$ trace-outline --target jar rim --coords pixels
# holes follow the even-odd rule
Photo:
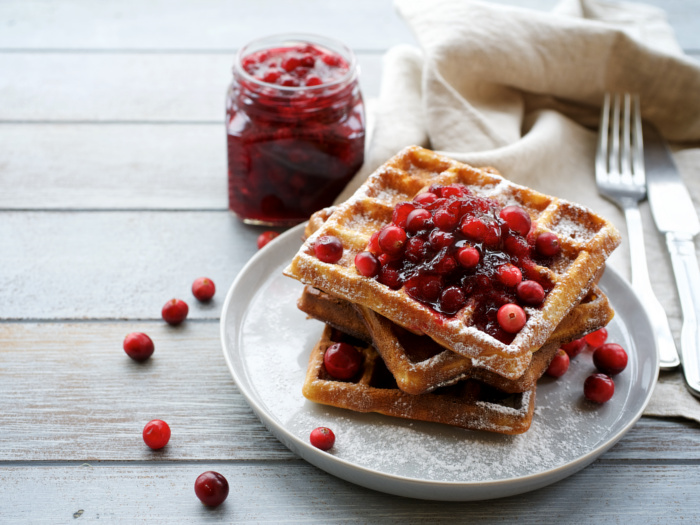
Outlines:
[[[309,33],[282,33],[262,37],[251,41],[237,51],[233,67],[234,73],[239,75],[247,81],[265,88],[273,88],[281,92],[293,93],[301,91],[322,90],[335,86],[343,85],[352,81],[357,75],[357,58],[350,47],[338,40],[320,35]],[[269,48],[275,45],[286,45],[289,44],[306,44],[319,45],[332,51],[344,53],[349,65],[348,69],[340,78],[315,86],[282,86],[261,80],[248,73],[242,66],[243,58],[255,49],[256,51]]]

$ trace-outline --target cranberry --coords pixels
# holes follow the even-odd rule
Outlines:
[[[405,228],[407,223],[407,218],[411,212],[416,210],[415,204],[409,202],[405,202],[397,205],[394,209],[392,216],[392,223],[401,228]]]
[[[374,254],[379,254],[383,252],[379,245],[378,241],[378,237],[380,232],[373,233],[368,242],[367,250]]]
[[[399,270],[395,267],[391,265],[385,265],[381,267],[378,277],[378,281],[383,284],[393,289],[398,289],[402,286],[403,282]]]
[[[501,237],[501,230],[499,225],[494,222],[488,221],[486,224],[486,229],[484,233],[483,241],[487,246],[491,247],[495,247],[499,244]]]
[[[461,230],[464,235],[476,242],[482,242],[486,235],[486,226],[479,218],[467,216],[463,220],[461,224]]]
[[[443,274],[448,274],[455,270],[458,266],[458,264],[454,257],[448,254],[444,254],[435,264],[434,268],[438,273]]]
[[[319,77],[315,76],[309,76],[305,81],[305,85],[310,87],[315,86],[321,85],[323,83],[321,79]]]
[[[528,305],[535,306],[540,305],[544,301],[545,295],[544,289],[538,282],[531,280],[527,280],[519,283],[516,289],[516,294],[519,300]]]
[[[179,299],[171,299],[162,307],[162,317],[169,325],[177,325],[183,322],[187,317],[189,308],[185,302]]]
[[[436,194],[431,192],[424,192],[426,193],[421,193],[415,196],[413,200],[417,203],[425,205],[432,203],[438,198]]]
[[[322,450],[326,451],[332,448],[335,442],[335,435],[329,428],[325,427],[318,427],[311,432],[310,437],[310,441],[313,446]]]
[[[274,239],[279,236],[279,232],[273,231],[265,231],[258,236],[257,241],[257,249],[261,249]]]
[[[457,258],[459,262],[463,267],[468,268],[473,268],[477,266],[479,262],[480,258],[479,252],[476,248],[472,247],[461,247],[457,252]]]
[[[560,377],[566,373],[569,367],[570,361],[569,355],[563,350],[559,349],[555,355],[546,371],[546,374],[552,377],[556,378]]]
[[[421,230],[429,227],[431,218],[432,218],[430,212],[424,209],[415,209],[408,214],[406,221],[406,230],[411,233],[416,233]]]
[[[582,338],[574,340],[568,343],[562,345],[561,348],[568,354],[570,358],[576,357],[584,348],[586,344],[585,338]]]
[[[263,81],[267,83],[272,83],[272,84],[276,83],[279,79],[281,75],[281,72],[276,70],[271,70],[267,72],[266,72],[262,78]]]
[[[470,194],[469,190],[464,186],[460,184],[450,184],[452,185],[445,186],[441,188],[441,196],[446,198],[453,197],[460,197]]]
[[[379,261],[375,255],[367,251],[359,252],[355,257],[354,262],[356,268],[360,274],[366,277],[374,277],[379,274],[380,266]]]
[[[504,247],[507,253],[511,255],[519,257],[523,257],[529,254],[530,248],[528,244],[526,239],[522,237],[511,235],[506,235],[504,239]]]
[[[592,347],[595,348],[605,343],[607,339],[608,335],[607,329],[603,328],[588,334],[585,337],[586,342]]]
[[[337,262],[341,259],[343,252],[343,246],[341,242],[337,237],[330,235],[324,235],[317,239],[314,245],[314,253],[318,259],[324,262],[332,264]]]
[[[425,241],[418,237],[414,237],[409,239],[406,245],[405,255],[408,260],[414,262],[420,262],[426,256],[427,252],[427,247]]]
[[[444,231],[452,231],[457,225],[459,219],[457,215],[449,210],[444,208],[436,211],[433,217],[433,221],[435,225],[439,228]]]
[[[406,283],[406,292],[412,297],[417,300],[425,302],[436,302],[442,292],[443,286],[441,278],[436,275],[424,274],[422,275],[417,275],[409,279]]]
[[[512,206],[507,206],[501,210],[500,217],[503,219],[510,229],[518,233],[523,236],[526,236],[530,230],[531,226],[531,219],[528,213],[522,207],[511,205]]]
[[[625,350],[619,344],[613,343],[607,343],[597,347],[593,354],[593,362],[597,369],[603,373],[612,376],[616,375],[623,371],[626,367],[628,362],[628,356]]]
[[[539,254],[548,257],[556,256],[560,251],[560,244],[559,239],[556,234],[549,232],[543,232],[537,236],[535,243],[536,250]]]
[[[155,419],[149,422],[144,426],[143,433],[143,439],[147,446],[154,450],[159,450],[166,446],[171,436],[171,430],[168,424],[164,421]]]
[[[301,65],[300,59],[294,56],[290,56],[282,60],[281,65],[284,70],[288,72],[292,71]]]
[[[508,263],[500,266],[497,270],[497,276],[500,282],[506,286],[510,287],[514,287],[521,283],[522,279],[522,274],[520,270],[512,264]]]
[[[211,507],[215,507],[221,504],[226,500],[229,493],[229,485],[225,477],[219,473],[212,471],[208,471],[199,475],[196,480],[194,485],[195,493],[199,500],[204,504]]]
[[[446,287],[440,296],[440,300],[439,302],[441,310],[446,313],[452,314],[460,310],[464,305],[466,301],[466,296],[464,292],[460,287],[454,286]]]
[[[445,232],[437,229],[432,231],[429,235],[428,240],[430,244],[435,250],[439,250],[447,247],[451,245],[454,240],[454,237],[451,233]]]
[[[390,225],[384,227],[380,232],[378,238],[378,242],[381,249],[385,252],[393,254],[400,253],[405,245],[407,237],[404,229],[394,225]]]
[[[586,378],[584,385],[584,396],[588,399],[597,403],[604,403],[610,400],[614,393],[615,388],[613,380],[608,375],[597,373]]]
[[[123,349],[129,357],[136,361],[144,361],[152,355],[154,351],[154,346],[153,342],[149,336],[143,333],[134,332],[127,335],[123,342]]]
[[[360,369],[362,364],[362,357],[359,351],[353,345],[341,342],[332,345],[327,348],[324,354],[324,365],[328,373],[334,378],[340,380],[348,380],[354,377]]]
[[[497,313],[497,319],[498,323],[503,330],[511,334],[516,333],[522,329],[525,326],[527,319],[525,312],[520,306],[512,303],[508,303],[500,307]]]
[[[196,279],[193,283],[192,288],[192,292],[196,299],[203,302],[209,301],[214,296],[215,292],[215,286],[214,282],[210,279],[205,277],[201,277]]]

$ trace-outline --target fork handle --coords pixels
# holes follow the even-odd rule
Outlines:
[[[656,297],[650,283],[645,251],[641,215],[636,201],[631,201],[622,202],[627,225],[630,248],[631,270],[631,282],[649,316],[660,358],[660,369],[669,370],[679,367],[680,361],[668,320],[664,309]]]
[[[700,319],[700,275],[693,236],[669,232],[666,235],[666,242],[670,254],[683,314],[683,321],[681,333],[681,354],[686,384],[690,392],[694,395],[700,397],[700,332],[697,327]]]

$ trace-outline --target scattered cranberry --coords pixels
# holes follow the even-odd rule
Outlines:
[[[431,192],[424,192],[426,193],[421,193],[415,196],[413,200],[415,202],[423,205],[427,205],[433,203],[438,198],[436,194]]]
[[[539,254],[548,257],[556,256],[560,251],[560,244],[559,239],[556,234],[549,232],[544,232],[539,234],[535,242],[535,249]]]
[[[563,350],[559,349],[555,355],[546,371],[546,374],[557,379],[566,373],[569,367],[570,361],[569,355]]]
[[[337,237],[330,235],[324,235],[317,239],[314,245],[314,251],[317,258],[324,262],[332,264],[337,262],[341,259],[343,252],[343,246],[341,242]]]
[[[615,388],[613,380],[608,376],[604,374],[596,373],[587,378],[584,383],[584,396],[588,399],[597,403],[604,403],[610,400],[614,393]]]
[[[278,232],[269,230],[271,231],[266,231],[260,234],[257,239],[257,245],[258,249],[261,249],[274,239],[279,236]]]
[[[215,286],[214,282],[210,279],[205,277],[201,277],[196,279],[193,283],[192,288],[192,292],[196,299],[202,302],[205,302],[211,300],[215,293]]]
[[[224,476],[214,471],[207,471],[198,476],[194,484],[195,493],[198,498],[204,504],[211,507],[215,507],[223,503],[226,499],[229,493],[229,484]]]
[[[171,436],[171,431],[169,426],[165,421],[155,419],[149,422],[144,426],[143,433],[143,439],[147,446],[154,450],[159,450],[166,446]]]
[[[129,357],[136,361],[144,361],[152,355],[154,351],[154,346],[153,342],[149,336],[143,333],[134,332],[127,335],[123,342],[123,349]]]
[[[568,355],[572,359],[576,357],[585,348],[586,344],[585,338],[581,338],[562,345],[561,347]]]
[[[340,342],[332,345],[327,348],[324,354],[324,365],[326,370],[333,378],[345,381],[351,379],[357,374],[361,367],[362,363],[362,357],[359,351],[353,346],[347,343]]]
[[[436,211],[433,217],[433,221],[435,225],[439,228],[444,231],[452,231],[457,225],[459,219],[457,215],[448,209],[441,209]]]
[[[517,286],[516,293],[519,300],[528,305],[535,306],[541,305],[544,300],[545,294],[542,285],[532,280],[521,281]]]
[[[525,312],[520,306],[512,303],[508,303],[500,307],[497,313],[497,321],[503,330],[509,333],[516,333],[522,329],[525,326],[527,319]]]
[[[355,257],[354,262],[356,268],[360,274],[366,277],[374,277],[379,274],[380,266],[379,261],[375,255],[368,251],[359,252]]]
[[[432,217],[429,211],[421,208],[412,211],[408,214],[405,227],[408,232],[412,233],[416,233],[419,231],[428,227]]]
[[[397,205],[393,211],[392,216],[392,222],[397,226],[401,228],[406,228],[407,218],[411,212],[416,210],[415,204],[408,202],[404,202]]]
[[[177,325],[181,323],[186,319],[188,312],[188,305],[183,301],[179,299],[171,299],[162,307],[162,317],[168,324]]]
[[[510,287],[514,287],[521,283],[522,279],[522,273],[519,268],[518,268],[512,264],[508,263],[500,266],[497,270],[497,276],[500,282],[506,286]]]
[[[311,432],[310,437],[310,441],[313,446],[322,450],[326,451],[332,448],[335,442],[335,436],[333,432],[329,428],[325,427],[318,427]]]
[[[512,206],[507,206],[501,210],[500,217],[505,221],[509,228],[523,236],[526,236],[530,230],[531,226],[531,219],[528,213],[522,207],[510,205]]]
[[[479,252],[476,248],[472,247],[463,247],[458,250],[457,254],[457,258],[459,262],[463,267],[468,268],[473,268],[477,266],[479,262],[480,258]]]
[[[625,350],[619,344],[613,343],[606,343],[596,348],[593,354],[593,362],[597,369],[603,373],[612,376],[616,375],[623,371],[626,367],[628,362],[628,356]]]
[[[602,328],[598,330],[588,334],[584,337],[586,341],[591,347],[596,348],[601,345],[604,344],[607,339],[608,335],[607,329]]]
[[[464,235],[476,242],[481,242],[485,239],[486,233],[486,225],[478,218],[468,216],[464,218],[461,224],[461,230]]]
[[[407,238],[405,230],[395,225],[390,225],[383,228],[380,232],[378,238],[378,242],[381,249],[385,252],[392,254],[400,253],[404,246]]]

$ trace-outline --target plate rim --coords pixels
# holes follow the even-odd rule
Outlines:
[[[256,399],[256,394],[250,392],[227,351],[228,341],[227,319],[235,293],[254,267],[264,271],[265,265],[259,265],[260,260],[276,260],[269,255],[275,250],[280,250],[294,236],[300,237],[306,223],[302,223],[288,230],[255,254],[241,269],[229,288],[221,310],[220,325],[220,339],[225,360],[236,385],[250,407],[266,428],[286,447],[306,461],[334,476],[371,489],[400,496],[429,500],[454,501],[475,501],[515,495],[533,491],[561,480],[583,469],[613,446],[637,423],[649,402],[659,375],[659,359],[655,341],[653,343],[654,371],[646,396],[639,409],[623,427],[602,443],[576,459],[540,472],[503,479],[478,481],[445,481],[413,478],[372,469],[317,449],[278,423]],[[614,268],[608,266],[605,271],[616,284],[625,287],[637,301],[649,326],[648,313],[630,286]],[[501,489],[499,493],[490,496],[486,493]],[[241,326],[246,319],[244,313],[241,317]],[[279,260],[274,266],[279,267]]]

